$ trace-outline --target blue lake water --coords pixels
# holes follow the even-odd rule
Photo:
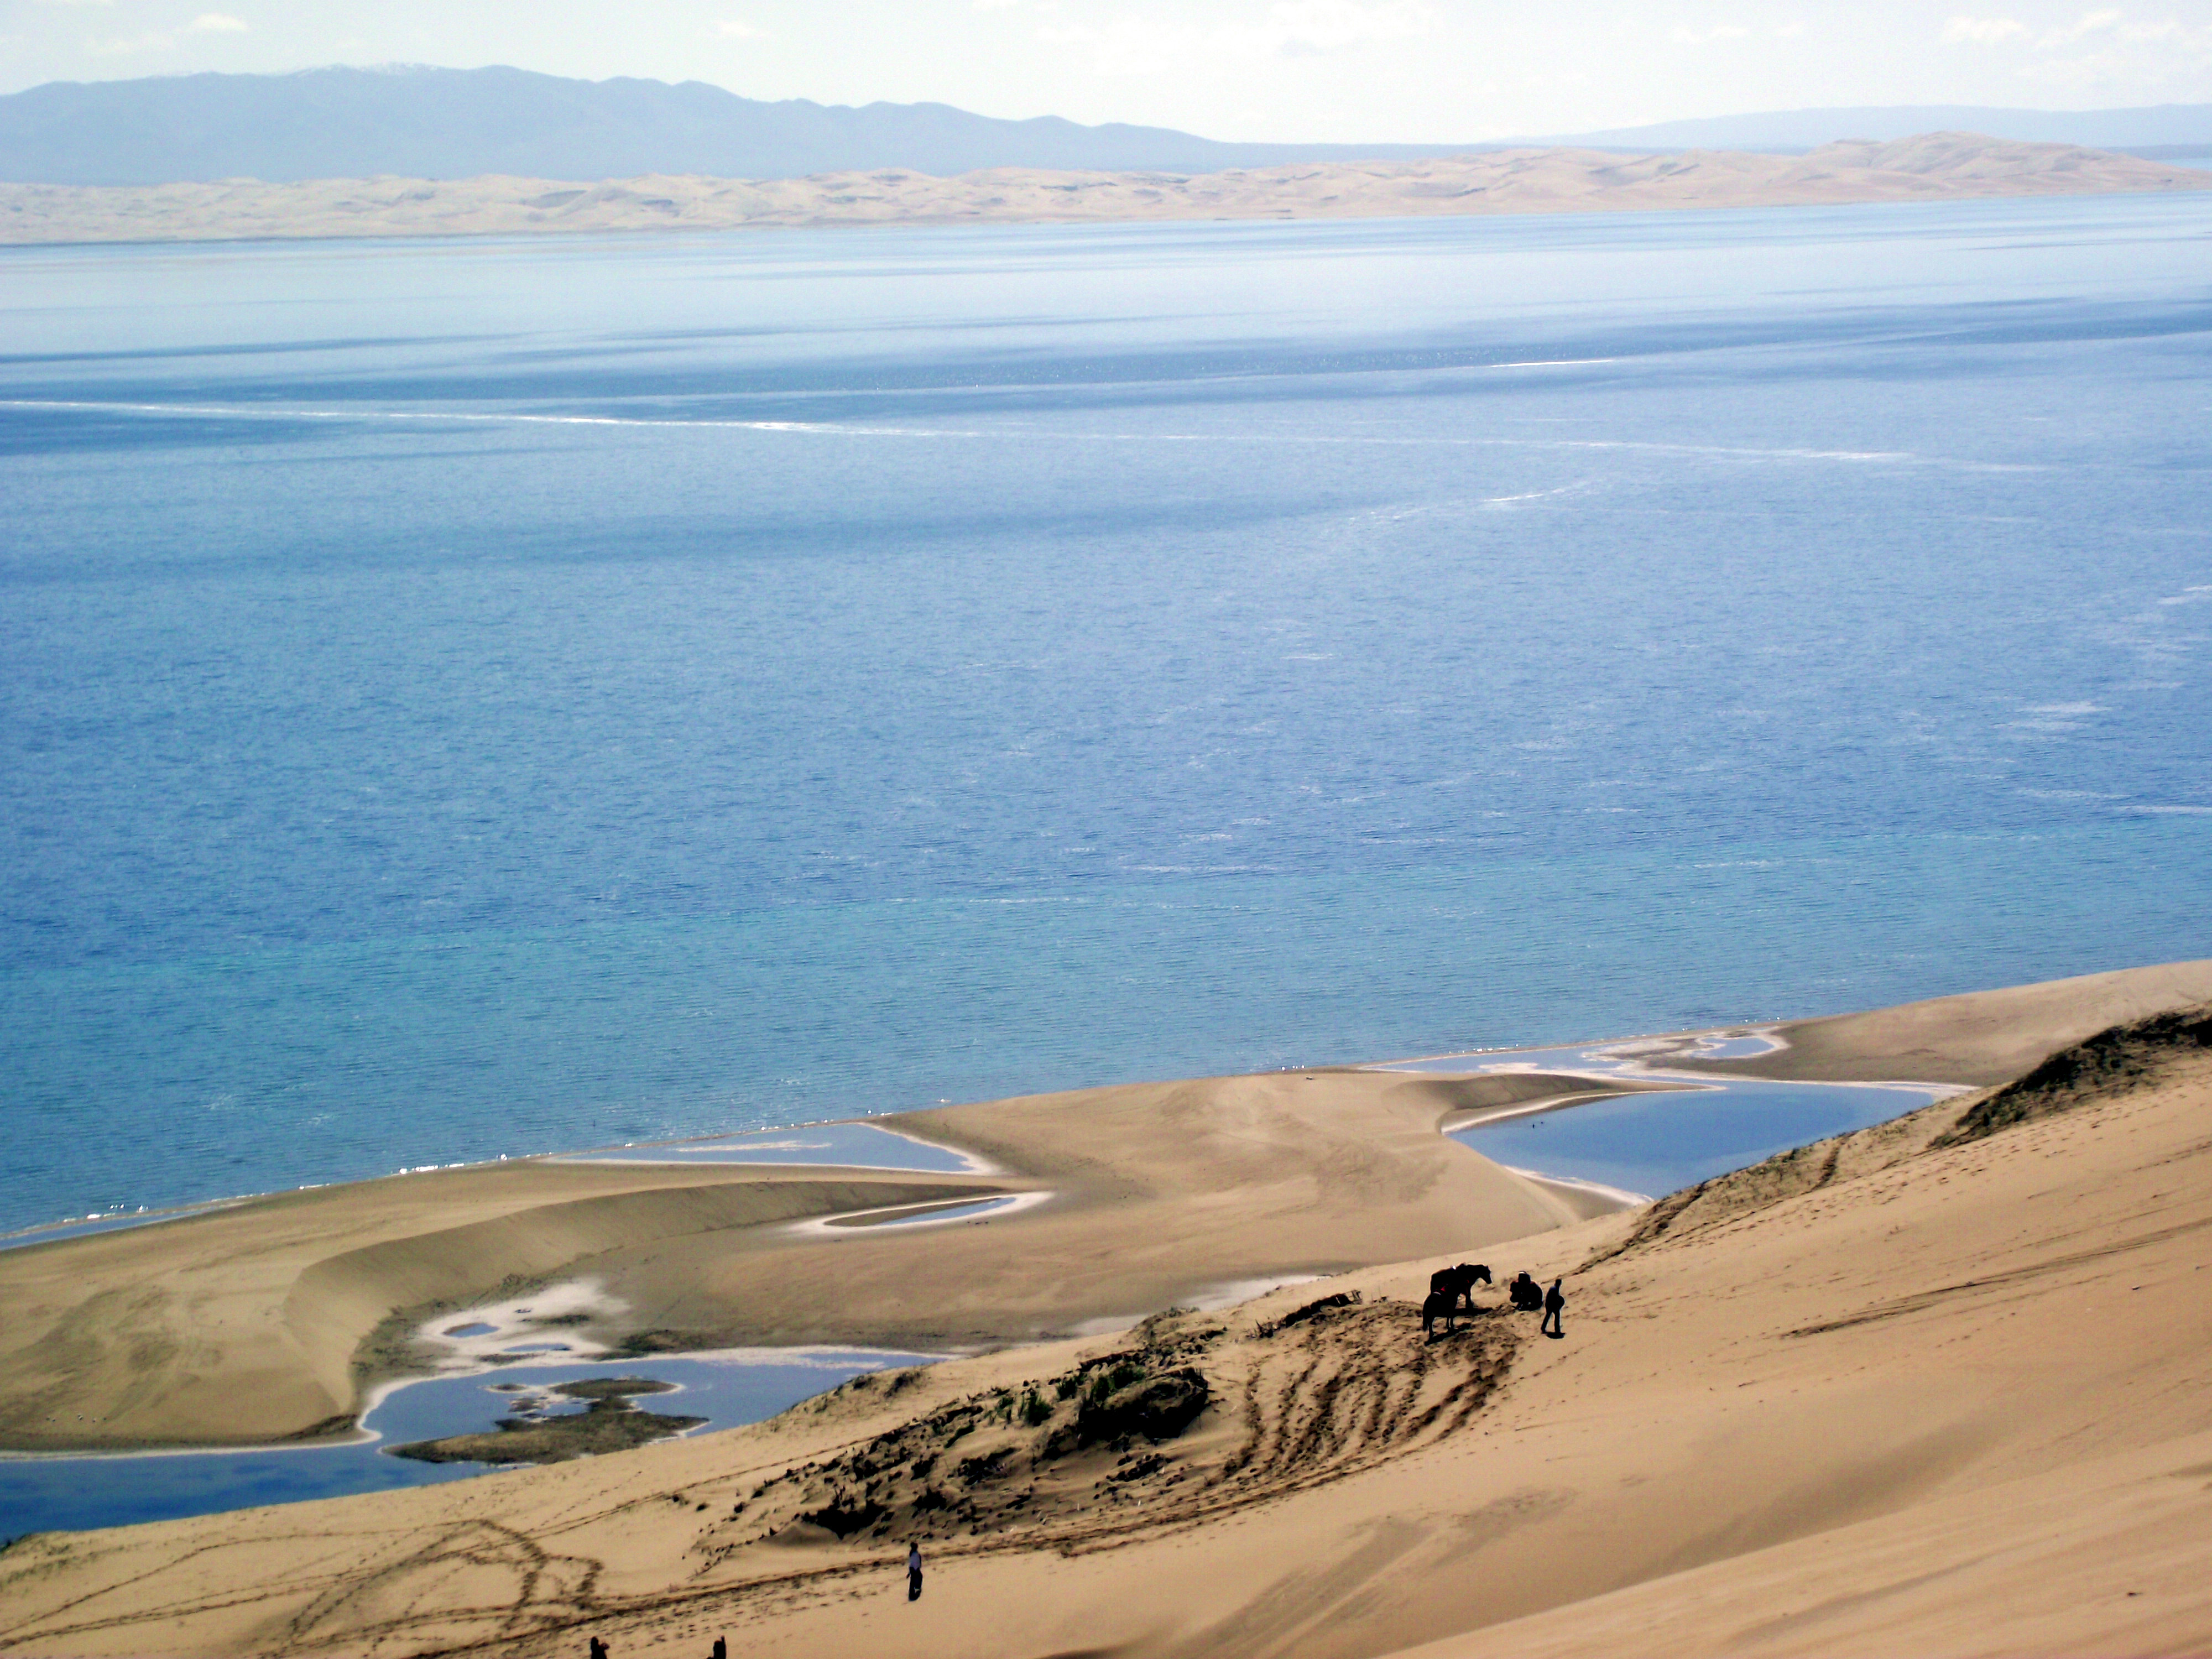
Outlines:
[[[713,236],[0,250],[0,1228],[477,1158],[738,1131],[1055,1087],[1772,1018],[2212,952],[2209,198],[2185,196],[1775,211],[1326,224],[902,229]]]
[[[0,1456],[0,1537],[127,1524],[485,1476],[485,1465],[429,1463],[392,1456],[386,1447],[489,1430],[522,1403],[552,1415],[580,1409],[580,1402],[544,1397],[551,1385],[592,1377],[644,1376],[674,1385],[672,1392],[636,1397],[642,1409],[708,1419],[694,1434],[764,1419],[864,1371],[929,1363],[932,1357],[882,1351],[835,1349],[764,1354],[743,1360],[659,1356],[598,1363],[514,1364],[485,1373],[419,1381],[391,1392],[363,1420],[379,1440],[341,1445],[105,1456]]]

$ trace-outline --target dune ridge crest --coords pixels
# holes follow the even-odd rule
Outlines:
[[[2024,143],[1942,131],[1886,143],[1841,140],[1799,156],[1712,149],[1638,155],[1571,148],[1531,148],[1434,159],[1310,163],[1204,173],[1093,173],[1006,167],[944,177],[892,168],[764,181],[657,174],[595,182],[492,176],[446,181],[385,177],[271,184],[249,179],[125,187],[0,183],[0,244],[710,230],[799,226],[1340,218],[1755,207],[2212,189],[2212,172],[2069,144]]]

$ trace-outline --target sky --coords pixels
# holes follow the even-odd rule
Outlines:
[[[1800,3],[1794,0],[0,0],[0,93],[55,80],[110,79],[210,70],[276,71],[333,64],[505,64],[595,80],[617,76],[710,82],[748,97],[841,103],[941,101],[992,116],[1131,121],[1245,141],[1449,143],[1589,131],[1673,118],[1819,106],[1939,103],[2071,109],[2212,101],[2212,0],[2093,6],[2025,0]]]

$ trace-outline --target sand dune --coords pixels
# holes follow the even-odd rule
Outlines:
[[[892,170],[769,180],[656,176],[592,183],[495,177],[440,181],[387,178],[270,185],[251,179],[130,188],[0,184],[0,243],[586,232],[845,224],[1358,217],[1759,206],[1951,199],[1972,197],[2188,191],[2212,188],[2212,173],[2069,145],[2014,143],[1967,133],[1935,133],[1886,143],[1841,141],[1800,156],[1698,150],[1650,156],[1573,149],[1528,149],[1435,160],[1310,164],[1199,174],[1076,173],[1005,167],[945,178]]]
[[[2197,960],[1962,994],[1859,1013],[1796,1022],[1778,1028],[1787,1044],[1784,1049],[1748,1060],[1697,1061],[1698,1070],[1837,1081],[1913,1080],[1984,1085],[2016,1079],[2054,1050],[2076,1043],[2106,1027],[2137,1020],[2163,1010],[2212,1000],[2212,960]]]
[[[631,1249],[667,1248],[806,1215],[1000,1187],[953,1176],[895,1181],[781,1171],[567,1166],[517,1163],[285,1194],[198,1218],[0,1253],[0,1443],[14,1449],[219,1443],[281,1438],[347,1428],[365,1387],[387,1369],[368,1351],[395,1310],[430,1310],[560,1276],[574,1263]]]
[[[623,1656],[699,1652],[720,1632],[746,1654],[1267,1656],[1668,1654],[2173,1654],[2212,1645],[2203,1540],[2212,1535],[2212,1408],[2202,1389],[2212,1216],[2212,1012],[2127,1030],[2003,1091],[1959,1097],[1829,1146],[1831,1179],[1808,1185],[1760,1168],[1707,1184],[1707,1208],[1656,1231],[1626,1214],[1531,1236],[1488,1252],[1498,1267],[1571,1276],[1566,1340],[1543,1341],[1528,1318],[1491,1310],[1434,1346],[1420,1342],[1412,1306],[1431,1262],[1366,1268],[1219,1313],[1167,1315],[1119,1336],[1022,1349],[853,1384],[769,1424],[608,1458],[422,1491],[20,1543],[0,1557],[0,1644],[36,1653],[576,1653],[596,1633]],[[928,1553],[927,1593],[909,1607],[897,1566],[910,1538]]]

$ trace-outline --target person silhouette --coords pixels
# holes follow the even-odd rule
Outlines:
[[[729,1659],[726,1641],[724,1638],[718,1636],[713,1644],[710,1654],[710,1659]]]
[[[600,1637],[593,1636],[589,1640],[589,1659],[608,1659],[609,1652],[608,1645]]]
[[[1546,1336],[1562,1338],[1564,1334],[1561,1319],[1565,1300],[1561,1289],[1562,1279],[1556,1278],[1543,1297],[1544,1318],[1539,1328]]]
[[[1542,1307],[1543,1299],[1540,1290],[1527,1271],[1522,1270],[1509,1287],[1509,1298],[1512,1306],[1517,1310],[1531,1310]]]
[[[908,1600],[911,1602],[918,1600],[921,1593],[923,1570],[922,1559],[917,1544],[910,1544],[906,1566],[908,1579]]]

